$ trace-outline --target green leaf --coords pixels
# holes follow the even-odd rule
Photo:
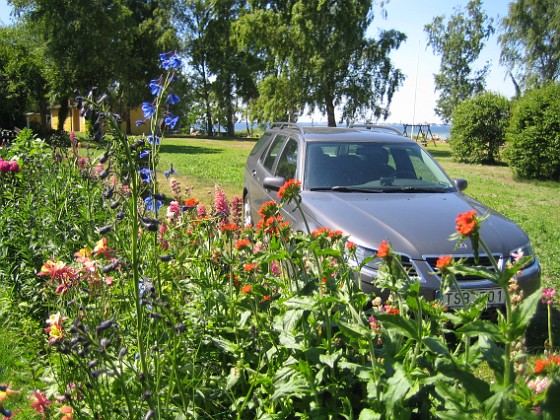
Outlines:
[[[439,355],[446,356],[444,357],[448,359],[452,357],[448,350],[441,341],[440,339],[432,337],[426,337],[422,340],[424,344],[424,345],[430,349],[433,352]]]
[[[373,375],[373,369],[369,366],[365,366],[353,363],[348,362],[345,360],[341,360],[338,364],[339,369],[347,369],[351,371],[354,375],[361,379],[365,381],[372,379]]]
[[[363,325],[355,323],[351,324],[347,323],[341,320],[338,325],[340,328],[341,332],[347,336],[358,339],[371,339],[371,330]]]
[[[505,343],[507,342],[507,339],[502,333],[496,325],[490,322],[482,320],[476,320],[457,329],[458,332],[465,335],[469,337],[475,337],[483,335],[488,337],[495,341]]]
[[[373,420],[380,419],[382,418],[381,414],[378,413],[368,408],[365,408],[360,412],[358,420]]]
[[[395,370],[393,376],[388,379],[387,384],[386,396],[387,396],[386,400],[390,407],[394,407],[394,406],[404,402],[405,397],[408,393],[413,384],[407,376],[405,371],[402,365],[397,363],[393,366]]]
[[[229,391],[237,383],[240,377],[241,376],[237,367],[232,367],[230,370],[230,375],[229,373],[227,380],[226,387]]]
[[[331,354],[322,354],[319,356],[319,360],[323,363],[327,365],[331,368],[334,368],[335,363],[336,363],[341,356],[342,352],[341,350]]]
[[[509,322],[509,326],[507,334],[510,341],[513,341],[519,338],[524,334],[536,311],[537,305],[542,296],[542,289],[540,289],[529,296],[524,298],[520,304],[513,309]]]
[[[412,338],[420,341],[422,337],[417,324],[414,320],[407,319],[400,315],[381,313],[376,313],[375,318],[382,321],[384,328],[388,329],[392,329],[396,330],[408,338]]]

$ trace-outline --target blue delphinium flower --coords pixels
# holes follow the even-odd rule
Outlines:
[[[155,211],[160,209],[162,205],[162,201],[160,200],[154,200],[154,198],[150,196],[149,196],[144,199],[144,200],[146,207],[147,210],[151,211]]]
[[[143,182],[147,183],[151,182],[151,170],[148,168],[141,168],[139,171],[140,177]]]
[[[166,70],[179,68],[182,64],[180,58],[173,52],[166,52],[168,53],[164,53],[160,54],[161,66],[162,68]]]
[[[139,158],[142,159],[150,155],[151,151],[152,150],[146,150],[142,151],[139,155]]]
[[[167,102],[171,105],[173,105],[179,102],[180,100],[180,98],[173,92],[171,92],[168,96],[167,98]]]
[[[155,144],[160,144],[161,138],[156,136],[150,135],[147,136],[148,141],[150,144],[154,144],[155,141]]]
[[[151,118],[154,114],[156,111],[155,106],[151,103],[147,102],[143,102],[142,107],[143,114],[145,118]]]
[[[174,128],[177,123],[179,118],[178,116],[173,116],[172,114],[168,114],[170,115],[166,117],[164,121],[165,125],[172,129],[174,129]]]
[[[165,177],[168,178],[172,175],[177,173],[178,172],[174,169],[173,164],[170,164],[170,168],[169,170],[164,172]]]
[[[150,91],[152,95],[156,96],[160,94],[161,93],[163,88],[162,89],[161,82],[161,78],[157,79],[155,79],[150,81],[149,84]]]

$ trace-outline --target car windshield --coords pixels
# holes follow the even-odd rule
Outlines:
[[[311,142],[307,144],[304,172],[304,188],[308,190],[331,190],[345,192],[445,192],[454,190],[453,184],[428,153],[416,144],[369,142]]]

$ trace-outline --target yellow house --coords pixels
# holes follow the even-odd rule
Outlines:
[[[69,105],[67,117],[64,124],[64,131],[78,133],[86,133],[88,129],[86,123],[86,119],[80,114],[80,110],[71,104]],[[144,119],[141,107],[136,107],[130,111],[131,131],[131,135],[137,135],[148,134],[149,127],[145,125],[136,126],[136,121]],[[52,130],[57,129],[59,120],[60,105],[57,105],[50,108],[50,112],[47,116],[47,122]],[[26,113],[27,127],[40,124],[40,113]],[[126,131],[126,121],[121,122],[121,128]]]

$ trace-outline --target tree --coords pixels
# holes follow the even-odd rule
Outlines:
[[[527,178],[560,181],[560,100],[560,83],[557,82],[526,92],[524,96],[516,101],[512,110],[511,121],[506,134],[507,144],[505,151],[506,158],[515,175],[523,178]]]
[[[46,82],[44,77],[45,71],[42,47],[28,26],[19,25],[0,27],[0,95],[3,99],[0,103],[0,128],[25,127],[25,113],[34,108],[40,109],[42,130],[46,130],[47,124],[46,118],[47,110],[47,96]]]
[[[529,88],[560,80],[560,4],[557,0],[519,0],[510,2],[508,14],[501,22],[502,32],[499,37],[502,50],[500,62],[509,68],[516,70],[516,76],[524,87]]]
[[[464,101],[458,105],[453,115],[453,124],[451,128],[451,144],[454,158],[460,162],[475,163],[495,163],[499,160],[501,147],[505,144],[505,135],[509,122],[511,106],[509,100],[501,95],[490,92],[485,92]]]
[[[436,55],[441,55],[440,72],[435,75],[435,90],[441,92],[434,112],[441,117],[444,122],[450,122],[454,111],[460,102],[483,91],[485,87],[485,81],[490,64],[488,63],[478,70],[474,70],[470,67],[477,60],[486,40],[494,33],[493,20],[481,11],[481,0],[470,0],[464,11],[457,7],[449,20],[445,21],[445,16],[436,16],[432,22],[423,28],[428,37],[428,43]]]
[[[406,37],[403,33],[396,31],[382,31],[378,40],[366,38],[366,31],[373,19],[371,0],[346,0],[335,2],[297,0],[285,2],[253,2],[251,13],[242,17],[238,31],[238,36],[243,45],[253,48],[266,58],[267,67],[259,79],[259,95],[271,93],[271,87],[282,86],[289,90],[272,92],[274,96],[257,100],[261,117],[272,119],[287,114],[292,119],[296,119],[307,105],[310,110],[318,109],[327,115],[328,126],[336,126],[335,109],[342,108],[342,119],[348,122],[371,115],[375,118],[387,118],[392,95],[404,79],[402,72],[394,67],[389,58],[390,51],[397,48]],[[277,98],[285,105],[281,110],[272,106]]]
[[[146,76],[157,72],[157,53],[167,46],[175,45],[166,39],[170,25],[166,1],[121,0],[109,2],[102,0],[13,0],[15,11],[34,27],[41,36],[44,43],[45,52],[44,59],[48,69],[46,75],[52,103],[57,103],[61,106],[58,130],[62,128],[67,114],[68,100],[76,90],[87,91],[96,86],[101,92],[110,92],[116,87],[118,97],[137,106],[140,95],[145,97],[148,92],[146,86]]]

